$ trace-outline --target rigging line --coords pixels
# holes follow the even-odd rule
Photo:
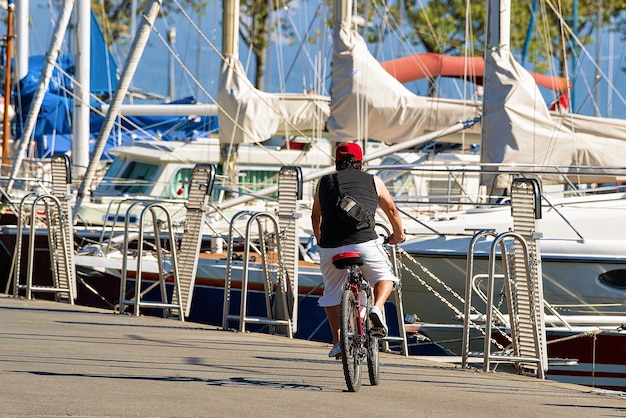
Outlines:
[[[180,4],[178,0],[170,0],[180,9],[180,13],[186,18],[188,22],[195,31],[202,36],[202,38],[215,53],[219,56],[222,61],[226,58],[221,52],[206,36]]]
[[[181,59],[179,55],[171,46],[159,31],[153,25],[153,31],[161,41],[168,51],[174,58],[181,67],[184,72],[193,80],[202,91],[205,94],[209,97],[209,99],[215,103],[218,101],[212,97],[208,91],[204,88],[187,67]]]
[[[591,103],[594,111],[594,116],[601,116],[601,112],[599,107],[598,92],[598,88],[601,81],[601,78],[598,71],[600,59],[600,48],[601,44],[599,35],[595,42],[596,46],[596,59],[593,61],[598,63],[598,65],[595,69],[595,73],[591,83],[585,78],[583,78],[588,93],[583,100],[578,106],[581,110],[587,103]],[[600,23],[596,21],[597,25],[592,25],[589,31],[590,32],[594,31],[594,28],[600,28]],[[582,71],[583,62],[579,59],[579,67]],[[609,69],[607,73],[611,74],[613,72]],[[611,63],[610,59],[608,63]]]
[[[283,63],[284,57],[282,45],[282,41],[283,37],[281,21],[281,13],[280,0],[275,0],[274,21],[276,29],[276,50],[278,58],[277,60],[278,66],[278,78],[280,85],[279,90],[281,93],[286,91],[284,76],[284,67]],[[267,51],[270,52],[269,41]]]
[[[522,66],[525,66],[531,39],[532,37],[532,33],[534,32],[537,13],[538,4],[539,0],[533,0],[530,10],[530,17],[523,46],[523,50],[521,60],[520,62]]]
[[[609,88],[622,102],[622,103],[626,104],[626,100],[621,94],[617,88],[612,81],[593,58],[585,46],[576,35],[573,31],[567,24],[561,13],[557,11],[551,0],[545,0],[548,5],[556,15],[559,20],[562,24],[566,31],[575,42],[576,45],[581,49],[581,53],[587,58],[589,59],[591,63],[598,72],[603,79],[607,81]]]
[[[556,149],[559,135],[559,133],[563,127],[563,119],[551,116],[550,119],[554,124],[554,128],[551,133],[549,143],[546,151],[543,155],[542,161],[537,163],[542,167],[548,165]],[[543,19],[544,30],[540,32],[545,34],[544,40],[543,44],[547,46],[547,52],[548,56],[552,56],[552,45],[549,33],[548,19]],[[545,101],[541,93],[537,87],[531,92],[538,94],[539,97],[533,95],[533,103],[544,103]],[[532,120],[532,134],[533,138],[537,138],[537,132],[536,113],[531,114]],[[541,19],[546,13],[543,3],[540,4],[543,14],[539,15]],[[536,155],[533,147],[532,155]],[[530,34],[527,34],[527,39],[530,39]],[[536,144],[533,141],[533,146]],[[519,64],[525,68],[521,63]]]
[[[539,22],[540,20],[541,25],[537,25],[538,28],[540,26],[544,29],[538,30],[542,45],[546,45],[546,51],[547,57],[551,57],[555,56],[555,50],[550,33],[552,28],[552,26],[547,18],[546,18],[549,14],[546,8],[546,4],[543,0],[539,5],[541,10],[538,14]],[[550,70],[549,74],[555,76],[559,76],[561,75],[554,67],[550,62],[549,68]],[[564,50],[563,52],[564,56],[565,54]]]
[[[554,125],[546,153],[544,153],[542,162],[537,163],[544,167],[548,164],[555,152],[560,132],[562,132],[564,118],[556,118],[551,115],[551,120]],[[540,4],[542,12],[539,16],[542,19],[543,29],[540,33],[544,34],[543,38],[543,44],[547,46],[547,50],[546,52],[548,56],[553,56],[552,43],[549,35],[551,27],[549,25],[548,19],[543,18],[546,14],[545,5],[543,2]],[[534,96],[534,102],[538,103],[539,101],[544,102],[543,96],[538,89],[532,91],[540,95],[541,100]],[[536,139],[536,133],[537,123],[535,123],[534,113],[533,116],[533,124],[532,122],[533,135]],[[552,71],[553,75],[556,72]],[[535,155],[534,150],[532,155]]]
[[[388,21],[395,23],[388,27],[392,29],[392,33],[396,34],[397,38],[403,45],[407,44],[411,47],[405,49],[409,50],[413,54],[420,52],[409,43],[402,41],[404,39],[409,39],[409,35],[405,32],[395,18],[391,14]],[[427,75],[426,80],[428,80],[429,85],[439,90],[440,86],[435,82],[437,78],[436,76],[430,73],[421,60],[417,59],[412,62]],[[429,23],[428,25],[434,38],[436,35],[431,22],[426,13],[424,15]],[[462,95],[457,86],[457,94]],[[377,8],[378,13],[381,14],[380,8]],[[385,3],[385,7],[389,7],[387,3]],[[398,32],[401,36],[397,36]],[[425,6],[419,6],[423,8]],[[465,78],[469,80],[469,77]]]
[[[305,30],[304,36],[300,36],[298,29],[298,27],[295,23],[291,15],[287,13],[287,17],[291,25],[294,29],[294,34],[299,41],[299,45],[289,68],[285,76],[285,82],[288,80],[299,56],[303,50],[308,62],[311,67],[315,68],[315,65],[308,50],[309,49],[304,48],[305,42],[309,39],[309,35],[312,29],[314,24],[317,20],[317,16],[310,20],[309,26]],[[318,2],[318,6],[314,15],[315,16],[322,15],[319,13],[323,4]]]
[[[117,74],[111,74],[111,65],[110,61],[113,54],[117,57],[119,57],[119,53],[116,51],[114,52],[110,50],[116,47],[115,42],[110,45],[106,42],[107,36],[105,36],[105,45],[106,49],[105,58],[105,62],[107,73],[107,84],[109,96],[112,97],[114,88],[111,83],[113,77],[117,78]],[[101,30],[108,35],[111,33],[111,27],[109,19],[107,14],[103,12],[101,18],[102,19]],[[99,0],[100,6],[102,11],[106,10],[104,4],[104,0]],[[94,13],[92,8],[92,14]],[[111,54],[108,53],[111,51]]]
[[[392,29],[389,23],[390,18],[387,4],[386,7],[382,8],[380,15],[380,22],[377,26],[376,35],[377,42],[373,54],[376,57],[380,56],[380,54],[383,42],[385,30],[387,28]],[[365,14],[365,18],[368,18],[366,10]],[[375,8],[375,4],[373,7]]]
[[[186,77],[182,77],[181,80],[185,85],[189,92],[193,92],[195,87],[196,91],[200,90],[198,84],[200,84],[200,81],[195,79],[190,80]],[[187,37],[186,39],[180,39],[176,39],[175,45],[178,44],[187,45],[190,43],[189,40],[192,34],[192,31],[184,31]],[[192,54],[196,51],[189,48],[184,48],[183,51],[184,52],[183,59],[185,61],[190,61]],[[175,31],[176,38],[179,36],[179,31]],[[168,31],[168,39],[169,37],[169,30],[174,27],[172,25]],[[196,75],[199,76],[199,72],[196,72]],[[179,51],[176,53],[180,55]],[[174,48],[179,49],[175,46]],[[173,99],[173,97],[170,98]]]
[[[471,12],[471,7],[469,7],[469,0],[465,1],[468,3],[466,8],[465,19],[465,46],[469,43],[472,38],[472,34],[473,34],[471,26],[468,23],[472,17]],[[465,80],[470,81],[472,80],[467,75],[469,72],[469,54],[470,48],[465,47],[463,51],[464,61],[464,67],[463,71]],[[463,89],[460,93],[462,98],[468,98],[468,91],[467,82],[462,82]],[[463,115],[467,117],[469,108],[466,100],[463,100],[462,105]],[[462,143],[462,149],[466,149],[465,143],[466,137],[465,131],[461,131]],[[475,76],[473,80],[476,84],[476,80]]]
[[[373,4],[375,11],[380,15],[385,15],[386,19],[387,26],[392,34],[394,35],[398,43],[402,44],[403,48],[407,50],[410,54],[419,53],[418,49],[412,44],[406,41],[410,36],[403,30],[402,26],[395,18],[392,14],[387,12],[383,13],[381,10],[382,7],[386,10],[391,7],[387,1],[388,0],[383,0],[381,5]]]
[[[142,127],[135,123],[130,119],[120,114],[118,117],[136,130],[148,137],[152,137],[156,141],[160,141],[157,137],[146,131]],[[65,96],[75,100],[80,98],[72,91],[61,84],[59,84],[59,88],[67,95]],[[101,116],[106,116],[106,112],[104,112],[99,108],[93,106],[89,103],[88,105],[90,110]],[[90,96],[98,103],[102,105],[106,103],[96,95],[90,92]],[[68,74],[64,69],[58,66],[54,67],[62,74],[72,79],[72,75]],[[116,122],[116,125],[126,132],[131,132],[131,129],[123,127],[121,122]],[[83,87],[78,81],[73,79],[73,84],[80,87]]]
[[[613,69],[613,62],[614,62],[611,58],[615,49],[615,30],[614,21],[611,16],[611,20],[609,32],[609,58],[608,63],[609,67],[607,71],[610,76],[611,74],[614,78],[613,79],[617,78],[617,75],[623,71],[618,65],[615,71]],[[607,91],[607,116],[611,117],[613,108],[612,93]],[[621,50],[621,54],[616,62],[622,62],[625,53],[624,48],[620,48]]]
[[[546,1],[540,2],[541,12],[539,14],[539,18],[542,24],[543,30],[539,31],[543,41],[543,45],[547,47],[546,53],[548,57],[554,56],[555,52],[553,46],[552,39],[550,35],[551,27],[549,20],[544,17],[550,15],[546,7]],[[568,117],[567,114],[562,117],[552,117],[552,120],[555,124],[555,128],[552,133],[550,139],[550,143],[546,152],[541,166],[546,167],[549,163],[556,149],[557,145],[558,131],[564,126],[565,118]],[[562,44],[561,48],[564,56],[566,51],[565,44]],[[550,73],[553,75],[557,75],[556,71],[553,68]],[[570,120],[573,117],[570,111],[569,116]],[[566,68],[566,78],[569,79],[567,75],[567,65]],[[569,106],[571,109],[571,100]],[[561,27],[561,35],[563,31]]]
[[[419,10],[422,10],[423,12],[424,17],[427,23],[428,28],[433,37],[433,39],[438,45],[440,42],[437,38],[437,32],[436,32],[432,23],[426,11],[427,6],[431,3],[430,2],[426,2],[426,4],[421,0],[418,1],[419,5]]]
[[[182,13],[188,20],[192,27],[201,33],[203,38],[214,50],[220,57],[222,61],[227,62],[225,57],[219,52],[200,30],[195,23],[191,19],[187,13],[182,8],[177,0],[172,1],[180,8]],[[248,132],[220,106],[219,102],[215,99],[203,88],[203,91],[213,103],[215,103],[222,112],[236,127],[244,132]],[[257,89],[253,88],[252,90],[263,102],[266,105],[275,112],[275,114],[280,115],[280,112],[267,101],[263,97]],[[288,120],[284,121],[292,128],[294,132],[303,137],[308,138],[307,136]],[[175,56],[176,60],[190,77],[195,80],[195,78],[177,56]],[[161,40],[171,53],[171,49],[167,44],[162,36],[158,31],[153,28]],[[236,74],[246,80],[247,80],[247,75]],[[229,144],[232,146],[234,142],[234,137],[232,137]],[[315,145],[316,141],[312,141],[309,137],[309,143]],[[255,143],[262,147],[264,146],[259,143]],[[278,160],[276,161],[280,163],[282,161]],[[233,131],[234,136],[235,131]]]

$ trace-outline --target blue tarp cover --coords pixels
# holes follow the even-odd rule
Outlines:
[[[37,121],[33,134],[36,145],[36,158],[45,158],[57,153],[65,153],[71,151],[73,100],[71,96],[73,89],[74,61],[72,56],[61,55],[57,60]],[[217,131],[217,116],[194,117],[190,116],[150,116],[132,117],[120,117],[109,137],[102,158],[110,158],[106,151],[110,148],[132,139],[151,139],[157,137],[166,140],[199,137]],[[100,98],[110,98],[117,84],[117,66],[105,43],[102,33],[92,12],[91,61],[91,71],[90,75],[91,93]],[[13,94],[13,102],[16,108],[16,116],[13,120],[13,132],[16,139],[21,140],[26,119],[34,97],[44,62],[45,56],[34,56],[29,58],[29,73],[19,82],[19,86]],[[92,150],[105,118],[92,110],[90,114],[90,150]],[[192,97],[186,97],[171,104],[193,104],[196,100]],[[95,101],[90,104],[92,109],[97,109],[101,106]]]

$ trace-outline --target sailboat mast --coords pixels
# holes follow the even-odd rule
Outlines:
[[[152,27],[161,8],[162,4],[162,0],[154,0],[145,6],[142,23],[134,39],[128,56],[126,60],[116,89],[102,127],[100,131],[84,177],[77,193],[77,201],[74,207],[72,219],[76,219],[79,210],[85,197],[87,196],[91,187],[91,183],[94,177],[107,141],[117,117],[119,116],[122,103],[127,93],[136,70],[148,40]]]
[[[90,2],[82,1],[78,1],[75,6],[75,17],[77,29],[76,31],[75,52],[76,74],[77,82],[74,87],[74,105],[72,125],[73,132],[72,147],[72,168],[75,174],[81,178],[84,174],[89,161],[89,146],[90,128],[89,124],[90,82],[90,59],[91,53],[90,42],[91,20],[91,11]]]
[[[334,22],[336,30],[340,28],[341,24],[350,24],[352,19],[352,0],[335,0],[334,5]]]
[[[488,0],[487,9],[487,45],[486,49],[490,50],[499,49],[510,49],[510,20],[511,4],[510,0]]]
[[[17,35],[15,39],[16,47],[15,68],[16,76],[16,80],[22,80],[28,74],[29,68],[29,40],[30,36],[29,21],[30,13],[29,0],[15,0],[15,29],[14,31]]]
[[[30,138],[34,131],[38,115],[42,105],[45,93],[48,88],[54,66],[60,51],[63,40],[71,15],[74,4],[74,0],[69,0],[64,2],[62,12],[56,24],[54,32],[50,42],[35,94],[25,124],[23,134],[14,158],[9,180],[7,187],[7,193],[11,192],[22,163],[25,157]]]
[[[482,142],[481,151],[481,161],[491,161],[490,155],[494,152],[489,145],[489,139],[494,137],[493,130],[498,128],[495,125],[498,113],[492,109],[499,107],[504,100],[499,94],[506,95],[506,90],[496,94],[493,90],[499,83],[488,69],[496,66],[496,62],[501,55],[507,55],[510,51],[510,12],[511,4],[510,0],[487,0],[487,20],[486,43],[484,59],[485,67],[484,92],[481,133]],[[504,192],[502,187],[492,184],[488,194],[493,195],[499,195]],[[488,176],[482,175],[480,180],[483,184],[488,182]],[[510,137],[513,133],[509,132],[506,134]]]
[[[0,167],[9,167],[9,109],[11,94],[11,62],[13,51],[13,30],[14,8],[14,4],[13,0],[9,0],[7,7],[8,12],[7,27],[6,56],[5,72],[4,95],[3,133],[2,158],[0,161]]]
[[[222,51],[226,65],[231,65],[238,57],[239,24],[240,20],[239,8],[240,4],[239,0],[223,0],[223,21],[222,44]],[[224,185],[233,190],[237,189],[238,177],[236,159],[238,144],[232,143],[230,135],[225,133],[224,125],[220,121],[220,155],[218,167],[218,171],[225,177]],[[226,198],[232,198],[231,193],[227,193]],[[218,94],[218,103],[220,97]]]
[[[224,16],[223,21],[223,40],[222,51],[224,56],[229,57],[238,57],[238,43],[239,27],[238,23],[240,18],[239,13],[239,7],[240,3],[239,0],[224,0],[223,5],[223,12]]]

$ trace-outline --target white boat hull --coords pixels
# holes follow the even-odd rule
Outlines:
[[[540,240],[544,290],[544,299],[565,314],[597,315],[626,312],[626,288],[612,287],[598,279],[602,273],[622,270],[626,277],[626,254],[621,254],[621,241]],[[413,242],[404,248],[415,261],[403,259],[408,268],[426,283],[431,286],[462,313],[464,304],[457,299],[434,278],[440,278],[446,285],[463,298],[465,294],[467,262],[467,248],[469,247],[470,237],[449,237]],[[455,311],[447,308],[445,304],[414,277],[412,273],[405,271],[403,277],[404,310],[408,313],[416,313],[423,321],[435,323],[449,323],[454,322]],[[481,274],[486,275],[488,271],[488,242],[476,246],[474,269],[474,275]],[[475,295],[472,299],[473,305],[484,312],[484,306]],[[501,264],[497,261],[496,268]]]

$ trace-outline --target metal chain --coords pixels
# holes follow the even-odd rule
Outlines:
[[[460,317],[465,315],[440,293],[427,283],[415,272],[410,269],[403,263],[399,261],[402,268],[410,274],[423,286]],[[446,291],[447,291],[463,304],[465,303],[464,298],[462,297],[444,282],[403,249],[399,247],[397,249],[401,256],[405,257],[417,265],[432,279],[443,286]],[[469,324],[479,331],[483,336],[487,337],[486,333],[480,326],[470,319],[468,318]],[[498,327],[497,328],[500,334],[509,341],[512,341],[511,337]],[[497,341],[491,337],[491,342],[501,350],[505,348]],[[471,305],[472,312],[482,315],[484,315]]]

